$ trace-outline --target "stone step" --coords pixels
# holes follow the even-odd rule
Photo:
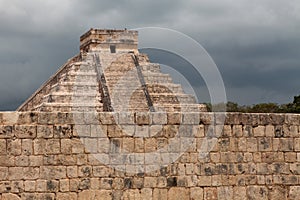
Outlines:
[[[92,102],[98,100],[102,99],[101,98],[99,94],[100,93],[53,93],[46,95],[42,98],[43,102],[53,103],[62,102],[60,103],[73,102],[88,102],[86,103]]]
[[[79,64],[70,66],[70,67],[69,71],[80,72],[93,72],[95,71],[95,67],[94,63],[86,63],[82,62],[82,64]]]
[[[157,73],[161,73],[160,69],[160,65],[158,64],[152,63],[148,63],[150,64],[142,65],[140,66],[142,70],[144,73],[147,72]]]
[[[124,75],[116,77],[112,76],[106,76],[105,74],[106,81],[109,82],[116,82],[121,81],[125,83],[133,81],[138,81],[139,83],[139,79],[137,75],[133,76],[126,75],[126,76]]]
[[[66,71],[69,72],[88,72],[95,71],[95,67],[92,63],[90,64],[83,62],[79,62],[77,63],[73,63],[68,66]]]
[[[83,103],[46,103],[44,102],[34,108],[37,111],[51,111],[51,108],[54,108],[56,112],[57,111],[64,112],[75,111],[79,111],[78,109],[82,110],[83,111],[93,111],[98,110],[96,111],[101,111],[103,107],[103,105],[99,103],[91,105],[90,105]]]
[[[63,92],[69,92],[67,93],[74,92],[84,92],[99,91],[98,84],[97,82],[60,82],[62,83],[57,83],[51,86],[51,92],[58,92],[56,91]]]
[[[135,81],[134,82],[130,82],[126,84],[124,84],[119,82],[113,83],[115,82],[108,82],[107,84],[109,88],[110,91],[123,91],[128,92],[141,88],[141,86],[139,82]]]
[[[61,112],[76,112],[74,111],[83,112],[92,112],[96,111],[99,112],[103,111],[103,107],[102,104],[94,105],[79,104],[61,103],[43,103],[34,108],[34,111],[50,112],[56,110],[54,111]]]
[[[111,97],[111,101],[117,103],[122,104],[127,103],[124,101],[130,101],[130,102],[138,104],[138,103],[142,103],[146,102],[146,98],[143,92],[143,91],[138,90],[136,91],[130,95],[131,94],[112,94]]]
[[[149,93],[165,93],[184,94],[182,87],[180,85],[176,84],[166,83],[168,84],[153,84],[147,85],[147,89]],[[119,84],[115,84],[109,83],[108,86],[110,87],[110,91],[112,91],[115,93],[128,93],[132,92],[136,89],[141,89],[142,87],[139,81],[132,82],[128,81],[129,82],[123,82],[121,81],[117,83]]]
[[[173,83],[171,77],[167,76],[154,76],[150,75],[152,76],[144,76],[144,79],[147,84],[162,84]]]
[[[129,88],[133,88],[140,87],[141,85],[139,80],[138,77],[134,78],[126,77],[127,78],[117,79],[106,79],[107,84],[111,89],[114,88],[120,88],[124,89]]]
[[[150,93],[177,93],[175,94],[180,93],[178,94],[183,93],[183,89],[182,89],[181,85],[177,84],[168,83],[166,84],[162,84],[164,85],[158,84],[149,84],[148,83],[147,88],[149,92]]]
[[[150,76],[157,77],[161,77],[159,76],[166,77],[170,77],[170,78],[172,77],[168,74],[165,74],[161,72],[156,72],[146,71],[142,71],[142,74],[146,77],[152,77]]]
[[[70,76],[76,76],[74,75],[81,76],[97,76],[97,75],[96,71],[83,71],[85,72],[79,71],[70,71],[66,74]]]
[[[96,81],[97,79],[97,74],[95,73],[88,73],[90,74],[86,73],[87,74],[83,73],[71,73],[73,74],[67,73],[69,74],[64,74],[59,77],[59,81],[57,82],[85,82]]]
[[[106,80],[111,83],[114,84],[118,82],[122,83],[124,84],[132,82],[130,81],[135,81],[140,82],[139,78],[136,74],[135,76],[126,74],[118,74],[120,75],[112,76],[108,75],[110,76],[105,75]],[[166,75],[155,75],[151,74],[151,76],[144,76],[144,80],[146,83],[147,84],[158,84],[162,85],[167,84],[173,84],[172,79],[170,76]]]
[[[96,81],[97,82],[93,81],[81,82],[70,81],[67,81],[59,83],[59,85],[67,85],[82,86],[98,86],[98,82]]]
[[[131,104],[126,106],[114,105],[112,103],[113,108],[115,112],[143,112],[141,111],[145,112],[149,111],[148,105],[146,104],[138,103],[140,104]]]
[[[123,72],[123,73],[136,70],[136,68],[134,64],[135,63],[130,63],[129,65],[126,63],[117,63],[119,64],[114,63],[110,66],[105,68],[102,69],[104,69],[104,73],[107,74],[117,74],[121,72]]]
[[[205,105],[203,104],[154,104],[155,111],[170,112],[207,112],[207,109]]]
[[[191,95],[183,94],[174,94],[166,93],[162,94],[150,93],[150,96],[153,102],[158,104],[163,103],[163,104],[167,103],[172,104],[172,103],[176,104],[180,103],[185,104],[191,104],[196,103],[196,102],[195,98]]]
[[[125,73],[123,72],[136,71],[136,68],[133,62],[130,65],[126,64],[129,66],[124,67],[124,63],[117,64],[120,66],[108,68],[105,70],[105,74],[115,76],[115,75],[118,76],[122,71],[121,75]],[[142,71],[142,72],[147,73],[158,73],[162,74],[161,73],[159,64],[147,64],[149,65],[144,65],[140,66]]]
[[[105,77],[112,79],[118,79],[125,78],[129,77],[127,78],[132,78],[138,76],[137,73],[136,69],[132,69],[134,70],[121,71],[113,72],[109,72],[105,71],[105,73],[104,71]]]
[[[81,101],[75,102],[55,102],[51,103],[45,102],[42,103],[38,106],[72,106],[79,107],[84,106],[82,107],[89,106],[102,106],[102,103],[99,103],[101,102],[96,100],[92,102],[79,102]]]

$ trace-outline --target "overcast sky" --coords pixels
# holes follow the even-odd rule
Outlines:
[[[251,104],[265,102],[287,103],[292,101],[294,96],[300,94],[300,0],[187,0],[183,1],[169,0],[152,1],[148,0],[93,0],[89,1],[69,0],[47,0],[43,1],[29,0],[12,0],[8,1],[0,0],[0,110],[14,110],[25,100],[62,65],[70,58],[79,52],[79,36],[91,28],[112,28],[117,29],[146,27],[150,26],[170,28],[185,33],[199,42],[208,52],[217,64],[223,78],[226,89],[228,100],[244,104]]]

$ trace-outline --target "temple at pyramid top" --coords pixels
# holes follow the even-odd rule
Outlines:
[[[147,54],[141,54],[138,50],[138,32],[130,30],[113,30],[91,29],[80,37],[80,53],[69,60],[34,93],[18,108],[18,111],[73,112],[81,111],[113,112],[128,111],[132,112],[163,111],[171,112],[175,111],[190,112],[206,111],[206,107],[202,104],[197,103],[194,96],[184,93],[181,85],[173,83],[172,78],[167,74],[163,74],[160,70],[160,65],[150,62]]]
[[[104,52],[104,51],[113,53],[120,52],[126,52],[130,51],[137,52],[138,48],[138,33],[137,31],[127,30],[112,30],[94,29],[90,29],[89,31],[80,37],[80,48],[81,52],[87,52],[100,50]]]

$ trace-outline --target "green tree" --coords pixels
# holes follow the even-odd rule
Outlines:
[[[291,112],[296,113],[300,113],[300,95],[298,96],[294,96],[294,100],[292,104],[289,106],[291,110]]]
[[[205,103],[207,107],[209,112],[214,111],[214,112],[223,111],[224,111],[225,106],[227,112],[233,112],[254,113],[300,113],[300,95],[296,96],[294,96],[294,99],[292,103],[284,104],[278,105],[280,104],[272,103],[265,103],[255,104],[251,106],[249,106],[245,105],[241,106],[234,102],[221,103],[213,105],[210,103]]]
[[[241,110],[238,104],[234,102],[229,102],[231,101],[227,102],[226,106],[226,110],[229,112],[241,112]]]
[[[297,113],[300,113],[300,95],[298,96],[294,96],[294,101],[293,102],[295,109],[294,111]]]
[[[261,103],[259,104],[254,105],[250,108],[249,112],[256,113],[276,113],[280,111],[278,104],[274,103]]]

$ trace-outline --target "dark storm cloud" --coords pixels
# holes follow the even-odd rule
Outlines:
[[[36,1],[32,0],[19,1],[15,0],[8,1],[0,0],[0,88],[0,110],[13,110],[32,93],[68,59],[78,53],[79,43],[79,36],[92,27],[105,28],[132,28],[154,26],[171,28],[187,34],[195,39],[205,47],[215,61],[223,77],[229,100],[236,101],[240,103],[257,103],[263,101],[273,101],[281,103],[290,101],[294,95],[300,94],[300,69],[300,3],[296,0],[285,1],[281,0],[241,0],[237,1],[231,0],[190,0],[184,1],[164,0],[158,1],[138,0],[118,0],[114,1],[104,0],[93,0],[89,1],[69,0]],[[204,82],[191,78],[191,82],[201,91],[205,90]]]
[[[222,74],[228,92],[229,99],[233,101],[239,101],[246,104],[261,102],[263,101],[272,102],[272,101],[282,103],[292,101],[294,95],[300,94],[300,81],[299,77],[300,73],[300,59],[299,54],[300,44],[298,36],[294,35],[289,38],[285,36],[280,38],[274,39],[271,32],[269,32],[270,37],[266,37],[255,40],[247,44],[238,43],[237,40],[231,39],[227,42],[222,42],[216,45],[208,45],[208,50],[214,58]],[[245,101],[240,98],[245,93],[248,97]],[[256,88],[254,92],[252,88]]]

